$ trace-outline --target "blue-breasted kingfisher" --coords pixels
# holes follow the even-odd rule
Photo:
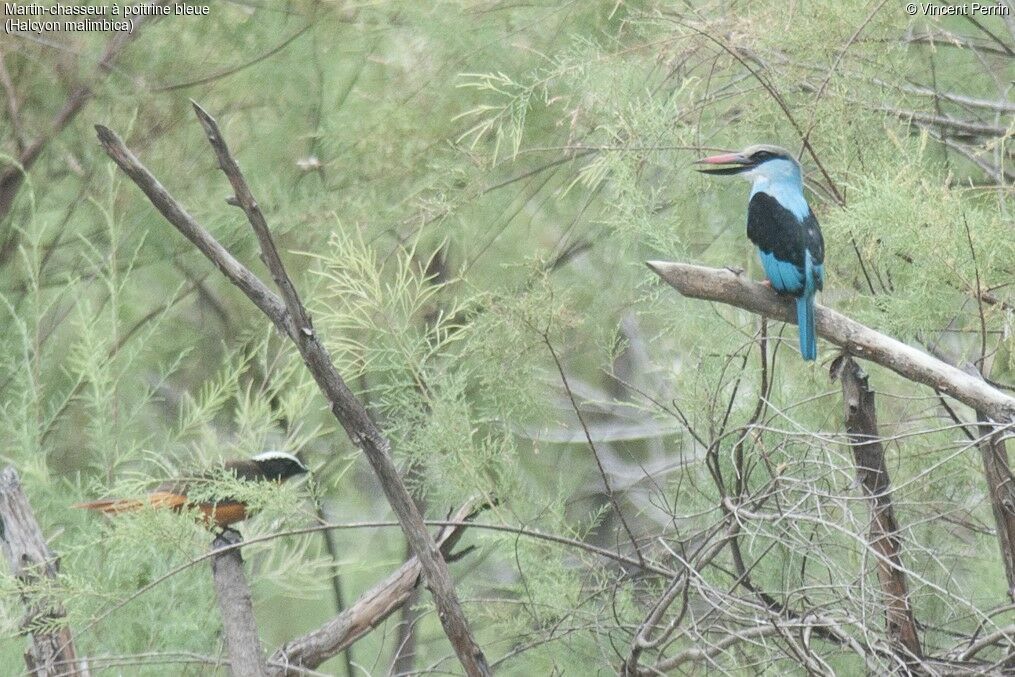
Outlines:
[[[769,285],[778,293],[795,297],[800,349],[804,360],[815,360],[817,353],[815,325],[815,294],[824,287],[824,243],[819,225],[805,198],[800,164],[786,149],[770,145],[755,145],[738,152],[707,157],[697,162],[725,166],[697,170],[712,175],[739,175],[752,182],[747,220],[747,236],[756,245]]]

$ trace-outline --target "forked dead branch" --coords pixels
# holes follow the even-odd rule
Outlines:
[[[393,573],[365,593],[340,613],[320,627],[301,637],[291,640],[273,653],[269,660],[269,674],[275,677],[296,677],[308,669],[312,669],[346,649],[372,630],[409,601],[420,580],[421,566],[418,558],[412,557]],[[466,525],[484,506],[477,506],[475,502],[469,502],[458,510],[450,520],[459,524],[445,526],[435,540],[446,559],[452,556],[452,551],[464,532]]]
[[[397,471],[390,454],[390,442],[374,423],[365,408],[352,392],[336,369],[327,350],[314,329],[309,316],[281,260],[258,204],[221,135],[215,120],[195,103],[194,108],[222,169],[235,191],[229,202],[242,208],[258,239],[262,256],[281,294],[281,298],[232,255],[202,226],[181,205],[141,163],[114,132],[100,125],[96,129],[104,150],[144,193],[165,218],[185,236],[293,342],[329,404],[330,410],[346,431],[352,443],[364,452],[374,471],[413,551],[419,560],[427,586],[432,592],[442,625],[467,675],[485,675],[490,673],[486,658],[474,639],[457,596],[447,565]]]

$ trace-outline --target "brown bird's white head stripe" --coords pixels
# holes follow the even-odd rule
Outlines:
[[[279,481],[283,481],[291,477],[309,472],[309,468],[296,456],[282,451],[272,450],[256,454],[249,460],[260,469],[263,478]],[[235,465],[233,470],[238,470]]]
[[[252,456],[250,460],[257,462],[285,460],[291,462],[300,467],[306,472],[310,469],[297,457],[286,452],[275,450],[269,450]]]

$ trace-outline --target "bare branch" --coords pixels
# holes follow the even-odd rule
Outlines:
[[[933,138],[960,154],[985,172],[995,184],[1004,185],[1009,181],[1015,180],[1015,175],[1005,169],[986,160],[979,156],[973,147],[956,141],[940,133],[934,128],[922,126]],[[980,298],[988,303],[992,303],[985,292]]]
[[[986,635],[966,648],[960,656],[960,660],[970,660],[978,653],[984,649],[1003,641],[1009,644],[1009,646],[1013,645],[1015,638],[1015,625],[1009,625]]]
[[[777,624],[759,624],[729,635],[705,648],[690,648],[660,662],[649,669],[641,669],[639,675],[661,675],[674,670],[687,662],[701,661],[713,658],[721,653],[734,644],[760,637],[780,634],[781,630]]]
[[[878,85],[896,88],[904,92],[920,96],[932,97],[967,107],[988,109],[1001,114],[1015,114],[1015,105],[1005,100],[993,100],[977,98],[955,93],[940,91],[931,88],[889,82],[872,77],[871,81]]]
[[[192,105],[218,160],[220,168],[229,180],[235,194],[236,201],[246,215],[258,240],[264,263],[268,268],[285,304],[289,320],[293,325],[288,332],[295,340],[297,335],[313,336],[313,329],[309,315],[304,307],[276,249],[267,224],[258,204],[247,184],[238,165],[232,157],[214,119],[196,103],[192,101]]]
[[[46,594],[33,589],[56,578],[58,566],[57,559],[49,549],[23,490],[16,470],[9,465],[0,474],[0,545],[9,564],[11,575],[16,578],[21,588],[21,598],[27,610],[22,626],[32,641],[24,656],[28,671],[34,677],[76,677],[88,674],[79,665],[69,627],[64,624],[65,612],[61,604]]]
[[[214,539],[212,549],[229,548],[224,553],[213,554],[211,562],[215,591],[222,618],[226,648],[229,656],[231,673],[237,677],[258,677],[266,674],[265,662],[258,635],[253,609],[250,591],[243,568],[243,561],[238,546],[242,541],[238,532],[228,529]]]
[[[1004,138],[1010,135],[1009,129],[1002,126],[961,119],[945,114],[934,114],[897,108],[889,106],[880,106],[875,109],[889,113],[905,120],[909,120],[924,126],[933,126],[944,129],[951,130],[956,133],[976,137]]]
[[[867,327],[828,308],[818,305],[816,315],[817,332],[820,336],[845,350],[848,354],[875,362],[910,380],[926,385],[988,415],[997,422],[1015,423],[1015,399],[984,382],[917,349]],[[648,266],[684,296],[723,303],[785,322],[795,323],[793,305],[767,287],[748,279],[740,272],[672,262],[651,261]]]
[[[390,457],[390,443],[376,426],[365,409],[338,373],[323,343],[318,340],[310,318],[281,260],[263,215],[213,118],[192,101],[198,118],[225,174],[233,187],[236,200],[246,215],[258,239],[262,257],[281,293],[291,325],[288,333],[303,357],[305,363],[330,403],[332,412],[346,430],[351,440],[365,452],[402,526],[410,546],[419,559],[434,597],[444,629],[468,674],[489,674],[486,660],[474,639],[459,601],[446,564],[424,524],[422,517]]]

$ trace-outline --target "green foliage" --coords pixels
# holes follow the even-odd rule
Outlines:
[[[0,666],[21,669],[23,594],[61,599],[82,655],[134,659],[123,674],[167,672],[141,655],[199,656],[189,675],[220,669],[219,621],[204,555],[213,536],[192,514],[146,509],[110,519],[68,507],[99,496],[139,497],[169,477],[201,478],[198,494],[247,500],[258,513],[241,526],[264,647],[272,649],[334,615],[331,575],[339,571],[347,603],[402,564],[405,552],[398,528],[354,526],[393,519],[368,465],[334,420],[298,355],[101,154],[90,125],[116,129],[162,182],[234,255],[271,283],[241,212],[223,201],[229,189],[189,108],[188,96],[213,113],[244,171],[339,371],[378,422],[427,517],[437,521],[475,497],[492,504],[478,519],[506,530],[468,530],[462,544],[479,548],[452,568],[478,639],[502,674],[615,674],[668,578],[637,568],[638,556],[670,572],[734,522],[751,583],[801,615],[821,609],[871,652],[865,662],[847,647],[815,638],[815,658],[841,674],[894,669],[880,644],[883,604],[866,535],[870,513],[854,483],[853,452],[842,432],[840,395],[824,369],[835,350],[822,342],[818,366],[798,360],[795,329],[729,307],[678,298],[642,262],[665,257],[762,274],[743,230],[747,185],[693,174],[690,162],[707,149],[773,142],[801,152],[811,203],[824,229],[828,278],[821,302],[904,341],[979,363],[999,383],[1015,380],[1010,184],[998,186],[981,165],[1011,159],[1006,136],[957,140],[970,159],[913,114],[962,117],[969,109],[913,91],[912,82],[995,101],[1007,60],[992,52],[910,41],[916,30],[972,30],[967,25],[907,18],[895,6],[848,2],[814,8],[775,2],[426,3],[339,4],[302,0],[275,7],[221,2],[207,21],[168,19],[145,27],[108,76],[94,74],[106,36],[61,34],[75,49],[54,53],[19,37],[3,55],[17,85],[29,137],[42,134],[77,82],[93,83],[95,96],[31,167],[0,237],[16,244],[0,272],[0,454],[17,468],[61,566],[59,579],[26,590],[0,577]],[[977,453],[927,389],[872,367],[915,613],[934,652],[956,645],[955,635],[1010,624],[1011,611],[988,615],[1006,591]],[[742,584],[729,548],[697,571],[676,640],[646,652],[641,665],[705,644],[767,609]],[[300,454],[314,470],[308,482],[269,488],[206,472],[221,461],[273,448]],[[799,674],[806,669],[777,638],[739,644],[690,667],[751,675],[756,662]],[[453,669],[431,600],[420,596],[416,668]],[[370,674],[387,672],[395,634],[395,616],[354,646],[353,656]],[[322,517],[351,527],[334,532],[335,560],[318,533],[292,534]],[[625,563],[517,531],[555,535],[621,554]],[[7,126],[0,128],[0,171],[13,164],[19,148]],[[735,521],[725,499],[760,496]],[[991,113],[976,120],[1011,130],[1010,116]],[[639,538],[635,549],[615,505]],[[340,657],[320,669],[341,674]]]

